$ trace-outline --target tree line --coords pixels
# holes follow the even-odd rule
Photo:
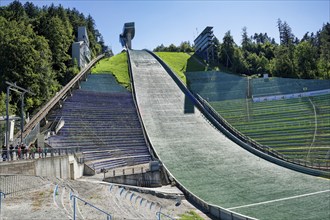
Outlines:
[[[214,49],[216,59],[212,65],[221,69],[241,74],[250,75],[267,73],[274,76],[281,77],[315,79],[330,79],[330,23],[324,24],[320,30],[315,33],[306,33],[300,40],[295,36],[287,22],[278,19],[277,24],[280,38],[280,42],[276,43],[274,38],[269,37],[266,33],[259,33],[249,36],[245,26],[242,30],[242,34],[241,45],[237,45],[234,41],[230,31],[226,32],[221,42],[215,37],[212,42]],[[154,49],[154,51],[169,51],[176,52],[180,51],[185,52],[187,51],[180,50],[181,46],[170,45],[168,48],[161,45]],[[195,51],[192,45],[192,51]]]
[[[66,9],[61,6],[54,6],[53,4],[49,6],[37,7],[32,3],[28,2],[23,5],[19,1],[15,1],[6,6],[0,7],[0,77],[1,81],[0,88],[0,115],[5,115],[5,96],[6,86],[5,81],[16,82],[18,86],[29,89],[35,93],[35,96],[26,95],[25,100],[25,110],[32,111],[39,107],[47,101],[79,72],[76,62],[72,62],[71,51],[71,44],[76,41],[78,26],[86,26],[90,43],[90,47],[92,58],[107,50],[107,46],[104,43],[102,35],[96,28],[94,19],[90,15],[86,16],[75,9]],[[12,91],[11,103],[18,103],[19,96]],[[10,112],[15,113],[16,106],[12,104]]]
[[[195,51],[193,45],[191,45],[189,41],[183,41],[179,46],[173,45],[175,44],[171,44],[168,46],[164,46],[162,43],[161,45],[156,47],[153,51],[156,52],[183,52],[190,53]]]

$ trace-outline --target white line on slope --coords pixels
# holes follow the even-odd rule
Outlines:
[[[330,192],[330,190],[325,190],[323,191],[316,192],[312,193],[304,194],[301,195],[288,197],[279,199],[271,200],[263,202],[250,204],[246,205],[240,206],[229,208],[227,209],[230,210],[242,208],[248,207],[261,205],[275,202],[283,201],[293,199],[304,197],[310,196],[323,193]]]

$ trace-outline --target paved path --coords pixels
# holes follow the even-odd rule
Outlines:
[[[193,193],[209,203],[232,209],[236,212],[262,219],[330,219],[330,181],[296,172],[276,165],[260,158],[250,153],[234,143],[217,130],[213,128],[196,107],[192,109],[191,104],[169,75],[151,55],[144,51],[131,51],[131,61],[138,106],[149,137],[153,146],[165,165],[178,180]]]

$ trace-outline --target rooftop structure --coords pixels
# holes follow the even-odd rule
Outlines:
[[[197,56],[198,55],[209,63],[209,62],[213,62],[215,60],[215,56],[213,42],[214,37],[213,32],[213,27],[209,26],[207,26],[199,35],[194,41],[196,52]]]
[[[120,44],[121,42],[122,46],[126,48],[126,49],[130,49],[132,48],[131,41],[134,38],[135,34],[135,26],[134,22],[124,23],[123,31],[119,36]]]

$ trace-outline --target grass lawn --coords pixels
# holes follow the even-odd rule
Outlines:
[[[187,213],[182,215],[180,218],[180,220],[203,220],[203,218],[199,216],[196,212],[192,211],[191,211]]]
[[[131,90],[130,81],[128,70],[127,57],[126,52],[115,55],[109,58],[105,58],[99,61],[92,69],[92,74],[98,74],[102,73],[107,74],[107,73],[112,74],[114,75],[118,82],[118,83],[122,85],[128,89]]]
[[[156,52],[156,56],[157,54],[179,77],[184,83],[185,84],[187,84],[186,77],[184,73],[187,72],[200,71],[204,71],[207,67],[200,61],[197,58],[186,53],[180,52]]]

